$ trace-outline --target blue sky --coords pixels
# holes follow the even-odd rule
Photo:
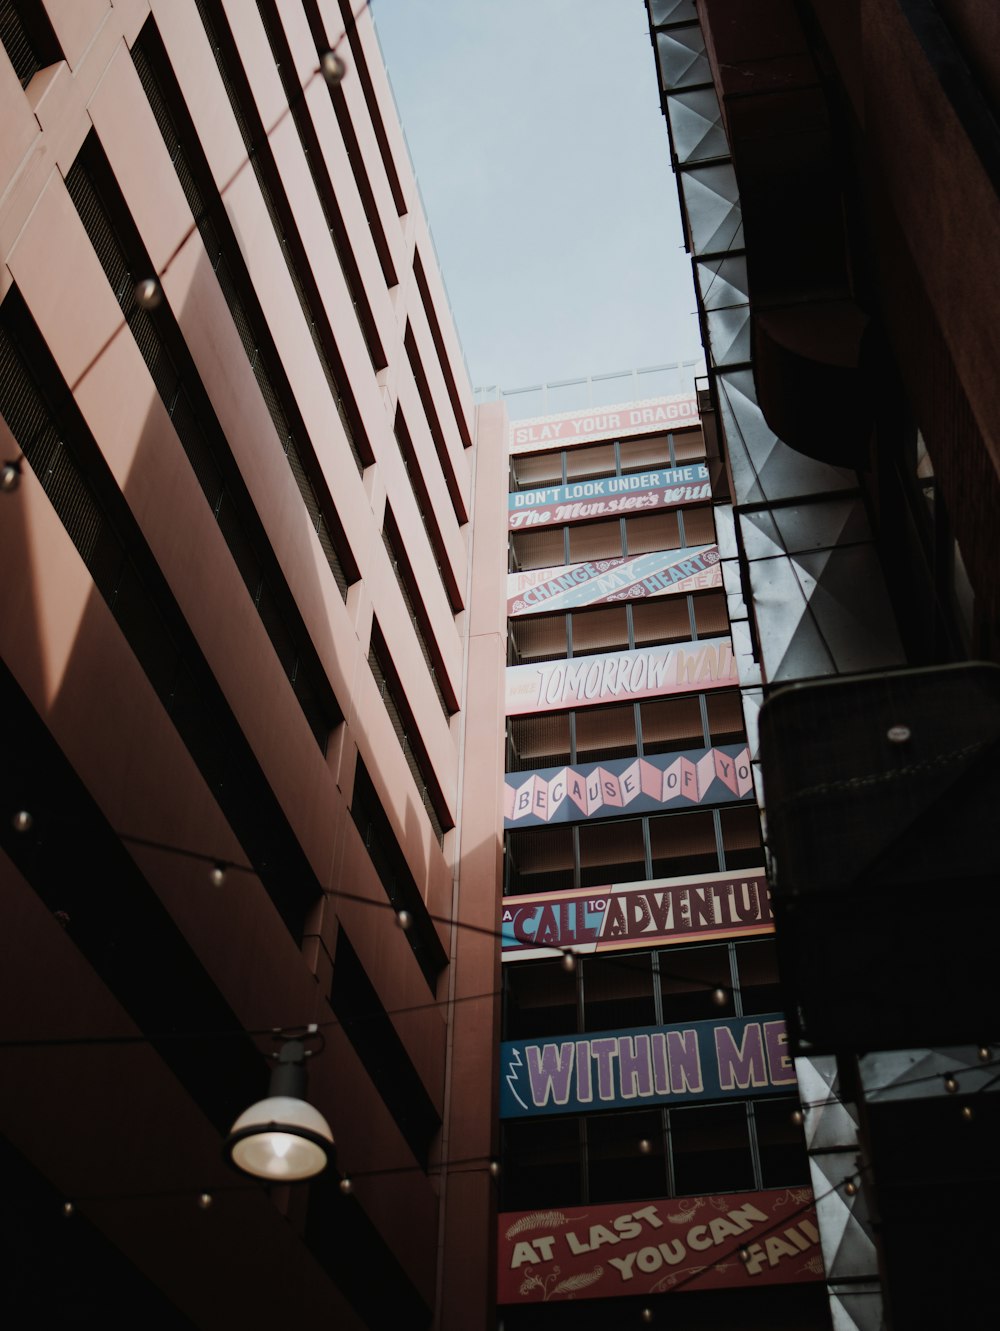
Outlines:
[[[474,384],[514,387],[701,358],[689,259],[683,248],[666,128],[659,106],[656,75],[643,0],[374,0],[372,9]],[[651,394],[690,387],[690,369],[676,387],[650,381]]]

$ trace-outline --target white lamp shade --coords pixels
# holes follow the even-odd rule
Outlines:
[[[322,1172],[328,1164],[333,1140],[332,1132],[321,1112],[304,1100],[287,1096],[272,1096],[255,1103],[242,1113],[233,1125],[227,1141],[230,1156],[235,1166],[244,1172],[269,1181],[290,1183],[310,1178]]]

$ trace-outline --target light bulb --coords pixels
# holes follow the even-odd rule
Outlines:
[[[141,308],[149,310],[159,306],[163,298],[162,288],[155,277],[149,276],[138,281],[134,288],[134,295],[136,302]]]
[[[347,70],[346,63],[340,55],[333,50],[327,50],[320,59],[320,69],[324,79],[331,88],[339,86],[346,74]]]

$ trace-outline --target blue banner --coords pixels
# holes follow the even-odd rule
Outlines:
[[[797,1084],[782,1014],[776,1013],[717,1021],[699,1021],[680,1026],[635,1028],[620,1032],[589,1033],[546,1040],[514,1040],[501,1045],[501,1118],[509,1118],[548,1114],[591,1112],[610,1108],[662,1104],[684,1104],[758,1095],[790,1090]]]
[[[639,494],[655,490],[695,484],[703,484],[709,480],[708,468],[703,462],[678,467],[626,475],[584,480],[563,485],[528,491],[510,492],[508,499],[508,508],[510,512],[584,501],[616,499],[626,495]]]

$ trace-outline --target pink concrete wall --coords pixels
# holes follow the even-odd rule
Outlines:
[[[472,397],[368,16],[356,30],[404,206],[398,208],[361,83],[349,74],[342,89],[398,281],[390,289],[301,6],[282,0],[278,9],[388,364],[374,371],[255,5],[223,0],[225,12],[354,398],[373,463],[360,477],[196,11],[176,0],[44,0],[66,59],[39,73],[25,92],[0,52],[0,298],[15,283],[320,884],[336,895],[318,901],[301,951],[253,874],[232,875],[213,897],[204,890],[205,864],[146,849],[135,858],[237,1017],[250,1029],[330,1017],[326,999],[338,929],[345,929],[452,1139],[441,1151],[490,1153],[496,1002],[459,1004],[462,1020],[449,1045],[449,998],[496,986],[496,949],[491,937],[438,925],[456,961],[435,1005],[348,811],[359,753],[430,912],[492,930],[499,898],[505,469],[498,446],[473,490]],[[0,525],[0,555],[9,574],[0,590],[0,652],[114,828],[241,864],[246,857],[29,468]],[[345,721],[321,754],[246,591],[62,181],[89,132],[95,132],[147,251]],[[313,1095],[329,1117],[359,1201],[429,1305],[438,1301],[439,1237],[449,1242],[443,1271],[453,1326],[486,1327],[489,1285],[476,1287],[474,1315],[456,1311],[490,1269],[490,1174],[447,1187],[422,1173],[353,1048],[336,1027],[312,1073]],[[152,13],[264,314],[360,580],[342,600],[303,504],[127,50]],[[32,948],[3,970],[11,1021],[50,1011],[56,979],[81,1028],[115,1029],[128,1019],[9,863],[2,863],[21,919],[31,917]],[[439,848],[366,662],[377,618],[454,829]],[[270,1202],[255,1197],[234,1221],[251,1256],[271,1243],[325,1317],[349,1327],[358,1322]],[[67,1190],[85,1190],[87,1114],[67,1102],[47,1117],[48,1146],[27,1100],[12,1120],[13,1139]],[[216,1245],[171,1257],[155,1249],[162,1236],[109,1209],[94,1220],[185,1304],[199,1285],[175,1267],[217,1261],[224,1289],[232,1263]],[[451,721],[443,715],[381,539],[386,502],[398,523],[448,685],[465,710]],[[141,1074],[159,1094],[187,1163],[219,1148],[216,1133],[148,1050]],[[440,534],[445,590],[392,434],[401,408]],[[418,246],[459,403],[446,383],[412,266]],[[403,343],[411,327],[445,446],[435,445]],[[462,765],[464,716],[474,717],[473,762]],[[469,516],[474,507],[489,516],[470,556]],[[321,0],[328,31],[340,34],[339,7]],[[0,422],[3,457],[16,448]]]

